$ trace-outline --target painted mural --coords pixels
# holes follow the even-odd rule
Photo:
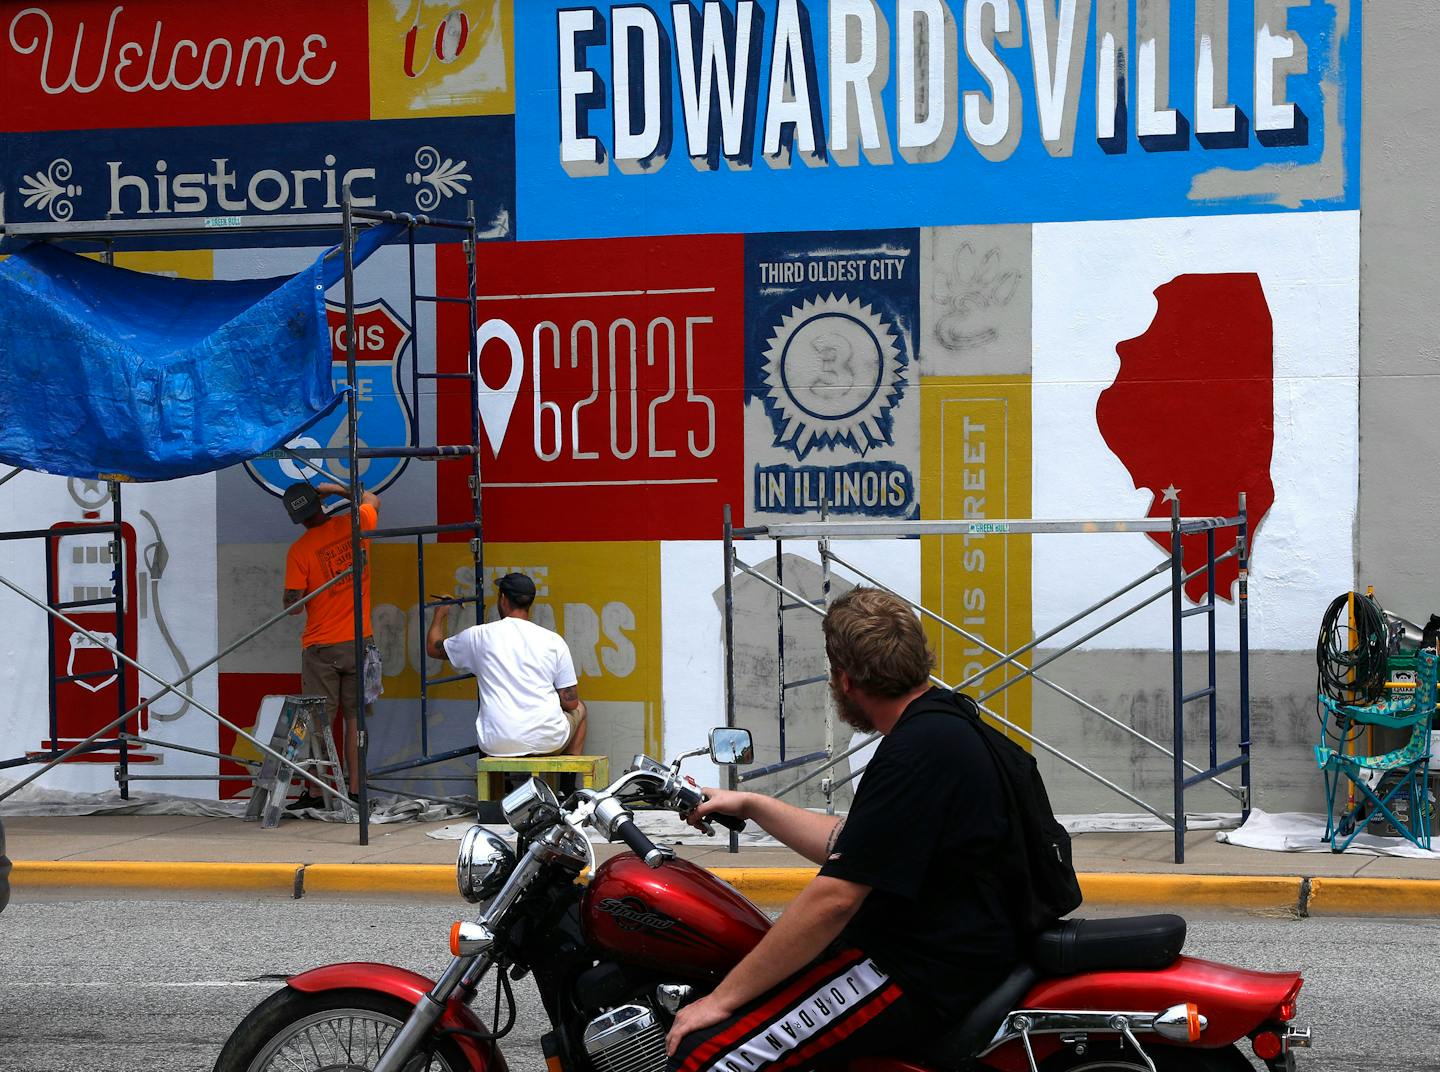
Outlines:
[[[751,519],[817,516],[822,509],[833,515],[915,516],[918,461],[914,359],[918,296],[918,233],[909,231],[751,237],[746,245],[747,305],[746,370],[747,454],[755,460],[747,474]]]
[[[936,611],[927,628],[945,681],[966,681],[1015,724],[1073,737],[1084,731],[1046,719],[1019,648],[1164,559],[1168,536],[1013,536],[982,527],[1002,518],[1129,518],[1232,514],[1243,491],[1256,534],[1250,578],[1252,645],[1289,653],[1312,645],[1316,608],[1350,584],[1358,463],[1360,5],[1350,0],[323,0],[301,5],[262,0],[222,12],[176,0],[0,0],[0,220],[52,232],[84,222],[193,221],[204,237],[127,236],[120,254],[141,270],[246,278],[292,272],[337,239],[335,228],[259,235],[234,231],[240,221],[336,211],[347,189],[356,205],[478,221],[476,305],[412,303],[411,292],[464,294],[467,251],[433,231],[378,252],[357,276],[360,432],[365,445],[472,443],[481,449],[485,570],[476,578],[463,533],[425,542],[426,587],[484,594],[499,569],[520,569],[537,579],[541,618],[570,644],[597,748],[623,764],[635,751],[680,751],[724,717],[722,520],[759,525],[818,518],[971,519],[975,532],[837,547],[844,559]],[[276,495],[307,470],[275,452],[210,477],[136,489],[122,571],[136,596],[135,652],[162,676],[197,664],[277,612],[290,525]],[[377,765],[473,743],[473,687],[447,684],[419,717],[421,612],[415,540],[377,546],[374,625],[385,667],[371,750]],[[816,622],[749,578],[736,587],[739,722],[758,728],[763,763],[823,744],[824,686],[790,692],[779,723],[777,615],[784,615],[786,677],[824,671]],[[46,683],[52,646],[76,666],[102,661],[0,594],[2,671],[16,702],[0,712],[0,753],[12,756],[53,739]],[[249,728],[265,695],[298,687],[299,628],[284,621],[195,679],[193,695]],[[372,458],[357,475],[381,496],[382,524],[416,525],[470,518],[469,464]],[[27,473],[0,488],[9,518],[40,528],[86,519],[105,492]],[[190,692],[157,700],[144,725],[156,738],[229,752],[236,738],[193,709]],[[1092,662],[1169,648],[1169,617],[1156,605],[1084,647]],[[814,542],[787,541],[777,567],[797,592],[818,595],[822,579]],[[77,543],[64,567],[72,590],[108,585],[115,562]],[[2,545],[0,572],[44,590],[43,546]],[[56,712],[60,740],[91,726],[103,701],[72,686]],[[55,785],[104,788],[109,767],[87,762],[55,773]],[[159,771],[216,773],[213,760],[152,749]],[[482,379],[477,413],[462,386],[474,316]],[[336,417],[292,445],[341,447],[348,430]],[[157,787],[202,795],[239,792],[241,782],[178,781]],[[339,288],[329,295],[337,379],[346,344]],[[774,576],[773,545],[752,542],[741,555]],[[1217,599],[1235,598],[1234,561],[1218,573]],[[1234,615],[1219,616],[1219,644],[1236,645]],[[1203,562],[1203,543],[1185,541],[1187,570]]]

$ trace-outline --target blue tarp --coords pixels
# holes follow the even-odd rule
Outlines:
[[[37,243],[0,264],[0,460],[25,469],[91,479],[117,477],[143,481],[163,480],[212,471],[250,459],[280,445],[332,409],[341,397],[334,389],[324,293],[344,273],[341,255],[323,256],[297,275],[257,280],[226,281],[165,278],[116,268]],[[399,229],[379,226],[362,234],[356,242],[356,264]]]

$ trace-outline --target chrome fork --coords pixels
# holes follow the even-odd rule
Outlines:
[[[386,1048],[373,1072],[402,1072],[407,1062],[426,1039],[442,1015],[451,996],[463,981],[476,981],[489,965],[495,927],[518,898],[541,867],[549,850],[541,840],[530,845],[523,860],[518,864],[503,888],[486,907],[479,920],[460,926],[460,955],[454,957],[436,984],[420,1001]]]
[[[401,1072],[409,1058],[418,1050],[442,1015],[450,997],[458,985],[470,975],[472,967],[477,969],[473,974],[478,975],[488,961],[488,954],[455,957],[434,987],[419,1001],[405,1023],[392,1039],[375,1068],[375,1072]]]

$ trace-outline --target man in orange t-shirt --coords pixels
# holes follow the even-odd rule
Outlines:
[[[327,697],[327,721],[333,718],[338,706],[344,713],[345,759],[352,801],[358,795],[361,773],[358,769],[357,728],[362,668],[356,666],[353,584],[341,581],[291,613],[306,612],[306,624],[302,638],[302,693]],[[348,514],[326,515],[321,501],[326,494],[349,496],[349,489],[334,483],[298,483],[287,488],[283,500],[292,520],[306,528],[290,547],[286,558],[284,603],[287,608],[352,566],[351,520]],[[370,598],[369,539],[362,541],[362,614],[366,648],[373,647]],[[379,497],[368,491],[362,491],[359,509],[361,530],[377,527]],[[299,806],[326,807],[324,802],[312,796],[302,796]],[[366,719],[373,714],[367,705]]]

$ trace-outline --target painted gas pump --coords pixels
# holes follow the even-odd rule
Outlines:
[[[138,623],[135,531],[129,523],[121,524],[121,598],[115,602],[115,552],[110,531],[66,534],[66,530],[96,525],[95,519],[77,522],[60,521],[50,527],[47,569],[50,601],[78,625],[133,658],[137,657]],[[138,672],[89,637],[53,617],[50,621],[49,661],[53,739],[42,742],[43,750],[69,747],[113,721],[140,697]],[[110,750],[77,755],[80,760],[112,762],[116,754]],[[128,726],[132,732],[148,729],[148,713],[143,709]]]

